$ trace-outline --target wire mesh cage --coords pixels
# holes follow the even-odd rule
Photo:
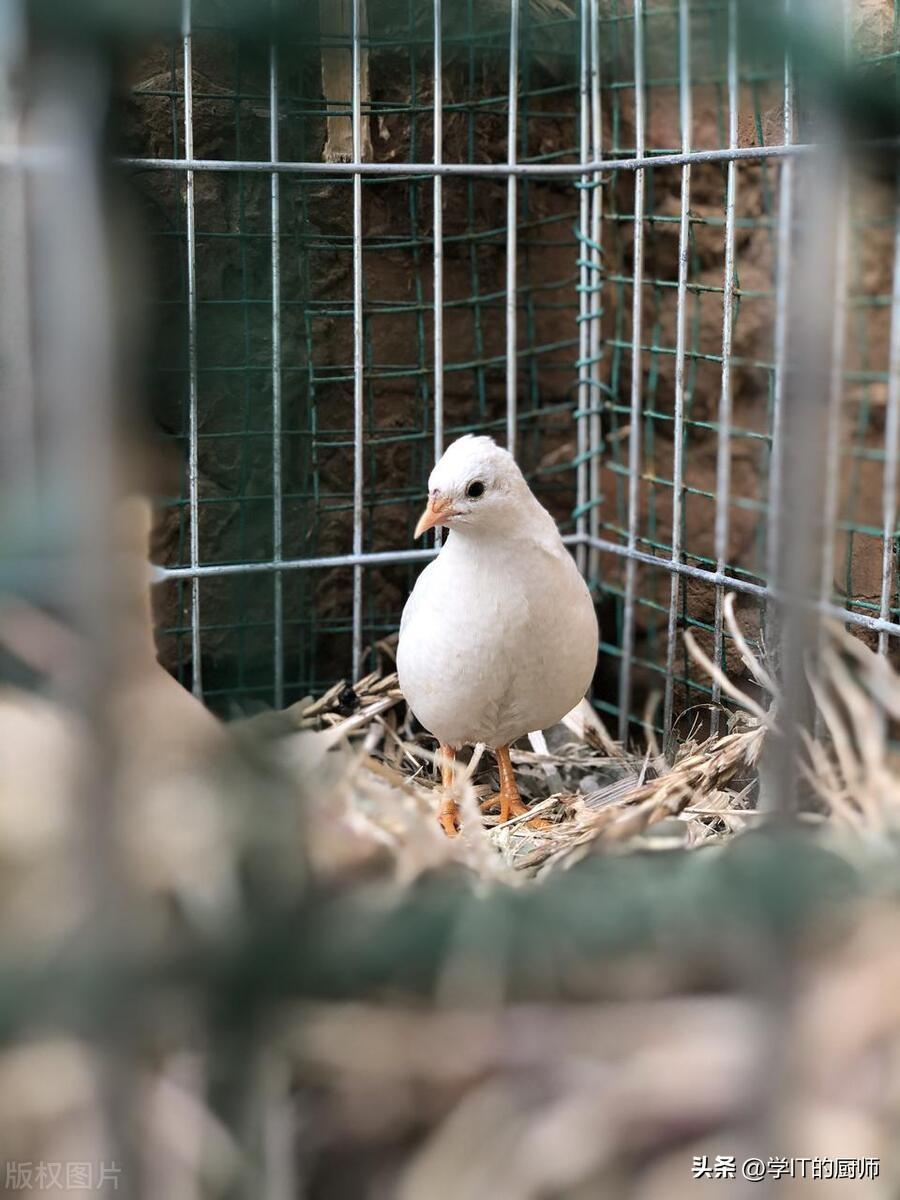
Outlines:
[[[495,13],[476,23],[473,9],[459,6],[446,38],[448,104],[434,90],[432,31],[409,6],[370,14],[370,32],[357,43],[357,89],[372,80],[359,133],[386,163],[367,162],[355,197],[352,171],[292,170],[273,178],[279,219],[278,250],[272,258],[280,309],[272,307],[269,181],[257,166],[225,177],[209,164],[211,219],[220,220],[223,194],[236,204],[236,228],[207,236],[202,224],[194,236],[194,258],[214,260],[209,296],[199,291],[192,324],[202,349],[194,368],[184,359],[169,390],[171,410],[180,421],[185,381],[192,373],[209,398],[196,432],[196,469],[205,477],[229,478],[227,495],[198,483],[195,528],[211,530],[203,560],[214,555],[216,511],[255,525],[258,554],[251,555],[240,535],[223,549],[235,574],[282,556],[293,564],[268,579],[231,579],[207,561],[175,567],[175,576],[201,566],[210,577],[189,600],[172,604],[186,624],[169,623],[173,638],[191,640],[182,658],[224,662],[227,695],[245,668],[249,595],[257,624],[270,623],[250,653],[261,693],[270,701],[283,669],[288,699],[331,682],[337,673],[360,673],[364,647],[394,630],[412,572],[394,565],[424,557],[410,550],[413,508],[421,496],[436,449],[447,435],[473,430],[518,436],[518,447],[562,516],[573,507],[564,462],[574,400],[572,360],[577,340],[573,248],[574,196],[551,180],[522,177],[510,194],[503,173],[488,164],[513,128],[512,160],[571,158],[576,138],[575,88],[558,70],[572,58],[565,33],[574,28],[571,16],[550,22],[563,50],[545,56],[557,73],[522,91],[522,118],[507,113],[508,45]],[[332,151],[331,131],[353,107],[351,93],[321,97],[319,30],[305,75],[275,84],[278,62],[257,58],[256,124],[276,106],[299,163]],[[343,29],[326,48],[336,62],[338,87],[352,83],[350,9]],[[136,93],[139,114],[146,103],[171,107],[177,135],[186,120],[175,68],[165,95]],[[434,151],[440,161],[444,141],[459,161],[481,164],[474,177],[450,167],[435,181],[419,160]],[[237,605],[230,629],[204,628],[199,591],[218,589],[214,611]],[[222,297],[223,243],[240,244],[236,296]],[[214,440],[225,438],[243,462],[234,478],[218,459]],[[182,206],[177,229],[173,276],[185,262],[188,224]],[[142,183],[150,197],[170,184],[157,160]],[[524,73],[541,28],[526,19],[522,27]],[[294,548],[274,555],[273,504]],[[240,482],[255,454],[262,488]],[[273,439],[268,394],[274,388],[278,433]],[[223,397],[243,387],[243,413]],[[433,234],[433,212],[445,213],[445,233]],[[254,428],[226,427],[234,411]],[[247,189],[257,191],[247,218]],[[443,298],[435,324],[434,294]],[[244,355],[228,364],[219,353]],[[186,290],[175,304],[190,307]],[[190,495],[179,502],[191,516]],[[236,161],[248,161],[235,142]],[[224,69],[215,57],[207,71]]]
[[[809,144],[791,62],[761,56],[740,4],[564,4],[445,4],[426,16],[413,4],[326,5],[271,51],[186,8],[181,41],[147,55],[127,102],[128,161],[153,222],[166,349],[153,396],[169,436],[187,450],[187,481],[160,533],[159,630],[166,662],[215,706],[282,703],[368,669],[374,645],[391,633],[424,551],[410,548],[413,517],[435,455],[460,432],[491,432],[516,451],[535,489],[561,522],[600,603],[603,637],[595,700],[623,737],[640,730],[648,693],[665,696],[655,724],[668,733],[678,713],[721,695],[691,672],[679,630],[693,627],[719,664],[740,670],[722,626],[722,594],[735,589],[746,634],[756,639],[773,581],[782,510],[777,488],[788,365],[789,296],[798,207],[795,164]],[[888,260],[893,214],[887,188],[855,190],[841,177],[830,369],[821,606],[886,647],[898,630],[895,564],[896,402],[889,369],[892,282],[870,259]],[[881,49],[871,70],[884,73],[892,60]],[[851,6],[845,8],[847,47],[855,38]]]
[[[0,1072],[7,1192],[32,1186],[35,1164],[101,1169],[100,1186],[142,1195],[456,1197],[463,1158],[474,1197],[494,1193],[499,1128],[522,1136],[503,1164],[506,1195],[625,1194],[624,1181],[680,1196],[661,1171],[700,1132],[759,1141],[765,1116],[794,1109],[810,1128],[858,1136],[859,1178],[874,1179],[881,1147],[896,1179],[896,1073],[871,1073],[874,1050],[900,1043],[893,865],[900,817],[897,762],[897,502],[900,431],[900,220],[896,183],[898,23],[894,3],[731,0],[330,0],[296,6],[193,0],[133,6],[0,1],[0,446],[5,504],[0,509]],[[477,806],[491,774],[477,747],[460,772],[464,816],[456,839],[437,828],[435,753],[406,711],[389,664],[401,607],[420,569],[440,548],[412,544],[431,465],[451,439],[473,430],[508,444],[560,528],[597,602],[603,635],[592,699],[616,736],[584,705],[515,763],[527,801],[554,818],[533,835],[534,808],[486,827]],[[147,588],[148,505],[133,492],[155,492],[153,638]],[[358,685],[348,701],[319,695],[341,678]],[[852,921],[857,942],[821,948]]]

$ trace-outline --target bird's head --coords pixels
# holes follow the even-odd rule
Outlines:
[[[512,455],[489,437],[467,435],[451,443],[430,474],[428,503],[415,529],[415,538],[436,525],[482,532],[505,531],[515,524],[520,513],[532,498],[527,484]]]

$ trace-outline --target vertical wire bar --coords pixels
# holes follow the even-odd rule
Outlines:
[[[885,459],[883,479],[883,516],[882,581],[880,603],[880,614],[883,618],[889,612],[896,553],[895,538],[897,514],[898,440],[900,436],[900,311],[900,195],[900,171],[895,176],[895,234],[889,356],[889,377],[885,424]],[[898,0],[894,0],[893,41],[896,51],[900,32]],[[888,645],[886,632],[879,632],[878,652],[885,655]]]
[[[116,370],[117,313],[101,131],[111,102],[105,61],[97,49],[75,42],[39,52],[38,69],[29,75],[28,143],[51,151],[52,168],[35,172],[28,180],[29,268],[33,284],[32,323],[41,475],[43,484],[71,500],[66,508],[48,511],[66,540],[51,561],[56,570],[46,581],[71,631],[75,653],[54,690],[79,715],[79,754],[69,769],[63,766],[60,782],[75,814],[78,834],[72,860],[82,886],[77,902],[85,908],[68,946],[80,961],[111,962],[130,934],[130,894],[116,828],[118,806],[113,774],[122,764],[123,734],[111,715],[135,664],[134,647],[123,641],[131,587],[112,533],[121,496],[115,402],[121,382]],[[98,1088],[97,1111],[101,1141],[120,1160],[124,1179],[136,1177],[137,1165],[129,1132],[136,1112],[132,1025],[105,1022],[86,1032],[85,1050],[90,1053]]]
[[[443,261],[444,257],[443,234],[443,179],[436,173],[433,180],[433,228],[434,248],[433,252],[434,338],[434,456],[435,463],[442,457],[444,446],[444,327],[443,321],[444,287]],[[443,163],[443,134],[442,111],[443,82],[442,75],[442,0],[434,0],[433,116],[434,132],[433,160],[436,167]],[[435,529],[435,545],[442,543],[442,530],[438,525]]]
[[[577,450],[576,493],[576,534],[582,540],[588,532],[587,510],[588,496],[588,455],[589,439],[588,412],[590,403],[589,328],[589,294],[590,280],[588,242],[590,224],[589,219],[589,175],[583,174],[580,179],[582,185],[579,195],[579,247],[578,268],[579,290],[578,317],[579,323],[578,408],[579,415],[576,426]],[[582,162],[587,162],[590,152],[590,126],[591,118],[588,51],[589,41],[589,21],[593,20],[595,0],[582,0],[580,12],[580,68],[579,83],[580,103],[579,154]],[[576,551],[576,560],[583,575],[587,565],[587,547],[580,541]]]
[[[274,170],[271,175],[271,258],[272,320],[272,445],[273,513],[273,562],[279,564],[283,556],[282,392],[281,353],[281,270],[280,247],[280,177]],[[284,657],[283,574],[276,567],[273,578],[274,588],[274,701],[276,709],[284,706]],[[279,157],[279,92],[277,43],[273,32],[273,38],[270,48],[270,160],[275,164]],[[277,0],[273,0],[273,18],[277,10]]]
[[[292,1077],[290,1065],[273,1046],[262,1047],[259,1055],[260,1061],[261,1153],[263,1169],[264,1190],[262,1200],[294,1200],[302,1191],[297,1162]]]
[[[188,378],[189,382],[188,469],[190,532],[190,559],[192,570],[199,566],[199,479],[198,452],[197,302],[194,185],[194,171],[189,169],[186,173],[186,230],[187,246]],[[192,161],[194,156],[193,119],[191,0],[182,0],[183,79],[184,89],[184,139],[186,161]],[[192,693],[202,699],[201,637],[200,632],[200,579],[195,574],[191,580]]]
[[[889,379],[885,431],[885,461],[883,479],[883,530],[882,577],[880,603],[880,617],[888,620],[895,570],[897,509],[898,499],[898,455],[900,451],[900,177],[897,181],[898,197],[895,218],[894,260],[892,288],[890,342]],[[878,641],[878,653],[885,654],[888,647],[888,634],[881,630]]]
[[[768,527],[770,542],[767,555],[774,569],[768,580],[770,602],[767,623],[781,685],[779,708],[779,737],[767,745],[760,765],[761,803],[786,821],[794,818],[798,802],[799,765],[805,732],[813,727],[813,701],[804,670],[818,643],[818,631],[808,612],[821,587],[824,496],[823,464],[827,457],[828,403],[833,358],[835,234],[838,195],[835,187],[843,148],[829,128],[833,119],[826,103],[821,104],[823,134],[818,151],[796,172],[797,197],[788,195],[786,208],[779,214],[780,268],[777,285],[776,304],[785,311],[787,334],[780,328],[777,365],[781,377],[780,408],[774,430],[777,440],[773,485],[778,497]],[[794,205],[804,219],[794,232]],[[791,124],[789,111],[785,130],[790,136]]]
[[[717,573],[724,574],[726,570],[730,537],[731,444],[732,409],[731,369],[735,272],[735,224],[737,181],[737,162],[730,159],[727,170],[725,217],[725,253],[722,328],[722,363],[718,421],[719,429],[717,447],[714,552]],[[737,0],[729,0],[727,32],[728,57],[727,78],[729,113],[729,149],[734,150],[738,144],[738,111],[739,105]],[[715,596],[713,662],[721,664],[724,646],[723,608],[724,600],[724,585],[717,585]],[[720,685],[714,679],[712,694],[712,734],[717,735],[719,728]]]
[[[506,326],[506,389],[507,449],[514,454],[516,450],[517,416],[517,323],[516,300],[517,272],[517,181],[514,174],[509,174],[507,182],[507,217]],[[519,0],[510,0],[509,88],[508,105],[508,145],[507,162],[510,167],[516,166],[516,145],[518,125],[518,84]]]
[[[681,562],[682,553],[684,404],[685,392],[685,335],[689,257],[691,167],[686,163],[682,166],[681,185],[676,316],[676,343],[673,449],[672,563]],[[682,153],[690,153],[692,138],[690,19],[688,0],[679,0],[679,88]],[[682,582],[677,571],[671,573],[667,639],[667,654],[664,711],[664,730],[667,735],[672,727],[674,700],[674,677],[678,604]]]
[[[444,373],[443,322],[443,261],[444,249],[443,244],[442,177],[437,173],[433,179],[434,293],[434,442],[435,462],[443,454],[444,432]],[[442,0],[434,0],[434,52],[433,111],[434,133],[433,161],[437,167],[443,163],[442,84]]]
[[[622,644],[619,689],[619,737],[623,742],[627,740],[631,701],[632,668],[635,634],[635,612],[636,560],[630,556],[636,550],[639,516],[639,479],[642,449],[641,429],[642,409],[641,362],[644,208],[645,193],[643,168],[635,169],[634,211],[632,338],[632,356],[628,488],[628,532]],[[645,149],[643,0],[634,0],[635,142],[636,158],[644,158]]]
[[[840,445],[846,347],[847,296],[849,273],[850,221],[849,163],[842,157],[837,187],[834,283],[834,307],[832,331],[832,353],[827,421],[827,444],[824,477],[823,542],[820,587],[820,600],[824,603],[830,602],[834,588],[835,547],[840,495]],[[842,0],[844,52],[847,58],[852,44],[852,13],[850,0]],[[820,629],[820,640],[825,634],[824,622]],[[817,727],[822,715],[817,711]]]
[[[353,176],[353,356],[354,378],[354,467],[353,490],[353,554],[361,554],[363,549],[363,426],[364,410],[363,370],[362,227],[362,211],[361,174],[357,170]],[[360,0],[352,0],[352,142],[354,163],[361,163],[361,93]],[[360,678],[362,673],[362,566],[358,564],[353,567],[352,668],[354,681]]]
[[[766,555],[766,578],[770,588],[777,575],[779,549],[783,523],[781,488],[781,468],[783,449],[784,399],[788,352],[787,343],[791,265],[790,261],[792,240],[794,165],[792,157],[784,157],[780,166],[775,313],[775,370],[772,427],[772,446],[769,465],[769,487],[770,497]],[[786,51],[784,69],[784,145],[791,145],[793,140],[793,90],[790,54]],[[791,0],[784,0],[785,19],[790,20]],[[770,612],[767,624],[771,635],[773,630]]]
[[[590,413],[588,431],[589,463],[588,488],[591,505],[588,516],[590,537],[597,538],[600,532],[601,438],[600,404],[601,388],[600,358],[602,305],[600,293],[602,260],[600,245],[603,209],[603,193],[600,173],[596,172],[592,177],[593,187],[590,193],[591,206],[590,299],[589,343],[590,373],[589,401]],[[591,113],[591,154],[596,163],[602,159],[602,118],[600,84],[599,14],[597,0],[590,0],[590,91]],[[596,579],[598,574],[599,552],[592,546],[589,559],[590,579]]]
[[[0,172],[0,294],[15,298],[14,302],[6,304],[0,326],[0,361],[3,365],[3,401],[0,405],[0,473],[9,492],[32,499],[38,491],[37,435],[34,379],[29,324],[32,283],[29,277],[27,245],[27,188],[25,171],[14,165]],[[20,0],[0,0],[0,150],[20,148],[23,119],[15,89],[15,80],[25,49],[25,9]]]

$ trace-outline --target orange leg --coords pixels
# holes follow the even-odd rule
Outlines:
[[[455,837],[459,830],[459,809],[457,801],[449,794],[454,781],[455,750],[446,744],[441,744],[439,750],[443,796],[441,800],[438,816],[438,820],[445,834],[449,837]]]
[[[500,790],[497,796],[489,798],[482,803],[482,809],[486,810],[498,803],[500,812],[499,823],[503,824],[512,818],[528,812],[528,808],[522,800],[517,786],[508,746],[496,748],[495,753],[498,765],[500,782]],[[527,823],[530,828],[548,828],[550,823],[538,816]]]

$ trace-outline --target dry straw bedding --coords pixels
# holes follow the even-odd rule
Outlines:
[[[519,784],[531,812],[550,820],[548,829],[532,829],[525,815],[500,825],[479,815],[478,802],[497,789],[492,757],[478,746],[457,776],[456,788],[463,816],[462,837],[447,841],[434,820],[440,794],[434,740],[413,726],[394,674],[372,673],[350,688],[343,682],[316,701],[304,701],[289,710],[291,720],[332,745],[352,746],[353,753],[338,789],[346,820],[359,836],[392,848],[400,865],[412,874],[445,858],[464,863],[475,872],[514,881],[513,875],[545,873],[601,846],[616,850],[694,848],[716,844],[766,820],[765,795],[761,796],[758,769],[767,739],[781,737],[778,685],[744,638],[734,617],[733,597],[726,598],[725,620],[750,677],[769,699],[767,708],[743,692],[710,661],[688,632],[684,637],[689,651],[733,703],[724,718],[724,733],[703,738],[688,734],[669,758],[660,751],[647,720],[647,749],[640,754],[614,741],[586,700],[557,727],[512,751]],[[817,670],[808,673],[817,708],[816,735],[803,731],[799,774],[807,797],[805,821],[830,824],[865,838],[886,836],[900,810],[900,779],[886,732],[886,720],[900,718],[900,682],[891,664],[836,627],[828,630]]]

